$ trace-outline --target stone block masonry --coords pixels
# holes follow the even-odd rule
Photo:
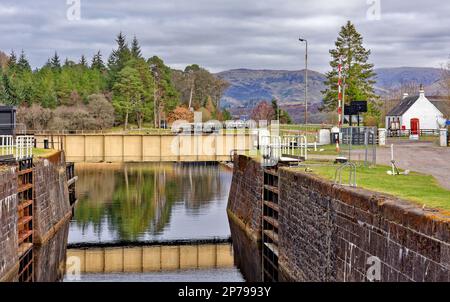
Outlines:
[[[235,222],[241,225],[254,240],[260,239],[261,235],[261,216],[262,204],[263,182],[263,170],[260,164],[246,156],[239,155],[235,157],[233,177],[229,195],[228,210],[231,219],[235,219]]]
[[[43,245],[36,246],[33,251],[34,255],[34,273],[36,282],[55,282],[55,280],[62,280],[65,272],[66,256],[67,243],[69,228],[69,221],[66,221],[57,231],[55,235],[52,237]]]
[[[299,281],[351,281],[355,282],[372,280],[385,281],[450,281],[450,213],[434,211],[426,211],[416,205],[394,197],[365,190],[338,186],[313,175],[282,168],[280,172],[280,226],[279,230],[280,246],[280,269],[287,279]]]
[[[18,261],[19,261],[17,252],[18,244],[18,232],[17,228],[18,210],[17,184],[18,186],[17,176],[15,172],[15,166],[3,165],[5,166],[0,167],[0,281],[13,281],[17,279]]]
[[[71,208],[69,200],[69,194],[66,176],[66,166],[63,152],[59,152],[48,158],[39,158],[34,160],[34,169],[33,173],[34,181],[34,193],[35,197],[34,208],[34,243],[39,244],[45,243],[49,238],[55,234],[60,224],[71,217]]]
[[[450,281],[450,212],[423,209],[417,205],[385,194],[381,194],[362,189],[338,186],[329,181],[308,173],[287,168],[279,168],[279,187],[278,244],[279,252],[278,265],[280,281],[359,282],[372,280],[386,282],[391,281],[398,282],[411,281],[428,282]],[[261,192],[263,187],[262,170],[258,162],[244,156],[239,156],[235,161],[232,186],[230,193],[228,209],[241,228],[244,227],[256,237],[261,233]]]
[[[69,194],[66,173],[65,157],[63,152],[59,151],[46,158],[33,158],[33,192],[34,196],[33,209],[33,243],[37,253],[38,267],[41,270],[36,272],[36,276],[45,280],[45,263],[41,260],[46,258],[46,248],[53,248],[55,240],[59,243],[63,242],[57,235],[59,229],[63,228],[72,215],[69,199]],[[18,178],[17,163],[10,164],[1,164],[0,169],[0,281],[17,281],[19,265],[18,210]],[[58,263],[62,262],[63,256],[60,252]]]

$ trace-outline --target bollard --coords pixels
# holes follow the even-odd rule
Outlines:
[[[448,130],[446,128],[442,128],[441,130],[440,128],[440,146],[443,147],[447,147],[448,143],[448,137],[447,139],[448,132],[447,134]]]
[[[385,146],[386,144],[386,129],[382,128],[379,128],[378,130],[379,146]]]

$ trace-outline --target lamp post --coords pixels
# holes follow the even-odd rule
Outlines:
[[[299,39],[300,42],[305,42],[306,49],[305,50],[305,115],[304,120],[305,126],[308,122],[308,79],[308,42],[306,39],[300,38]]]

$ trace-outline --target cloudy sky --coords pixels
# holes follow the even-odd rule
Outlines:
[[[329,58],[328,50],[333,47],[339,28],[348,20],[352,20],[364,37],[365,46],[372,50],[371,60],[378,67],[414,66],[439,67],[450,55],[450,1],[446,0],[388,0],[219,0],[19,0],[0,0],[0,49],[9,53],[13,48],[17,53],[23,48],[34,67],[43,65],[56,49],[62,58],[68,57],[77,61],[82,53],[90,57],[98,50],[108,55],[113,48],[115,35],[122,30],[130,40],[134,34],[140,40],[145,56],[159,55],[172,67],[181,68],[188,64],[197,63],[215,72],[235,68],[302,70],[304,63],[304,46],[298,40],[299,36],[307,38],[310,46],[310,68],[322,72],[327,70]],[[76,8],[76,2],[80,2],[80,19],[73,13]]]

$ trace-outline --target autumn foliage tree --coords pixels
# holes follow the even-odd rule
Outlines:
[[[194,113],[184,106],[177,106],[173,111],[168,114],[168,123],[172,125],[175,121],[182,120],[189,122],[193,122],[194,120]]]
[[[275,112],[273,108],[270,104],[265,101],[261,101],[263,102],[259,102],[252,112],[251,117],[253,120],[258,121],[264,120],[269,121],[273,120],[275,117]]]

